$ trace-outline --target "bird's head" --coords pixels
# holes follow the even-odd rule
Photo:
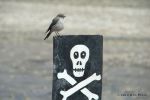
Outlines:
[[[58,14],[57,17],[63,18],[67,17],[63,14]]]

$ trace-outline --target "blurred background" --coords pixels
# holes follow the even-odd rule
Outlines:
[[[66,35],[79,35],[83,34],[90,35],[100,34],[104,36],[104,40],[103,77],[103,83],[102,100],[150,100],[150,31],[150,0],[77,0],[79,1],[73,0],[0,0],[0,100],[51,100],[52,89],[53,57],[53,36],[49,36],[51,37],[45,41],[43,40],[46,34],[44,33],[48,27],[51,22],[51,19],[55,17],[59,13],[63,13],[67,16],[65,19],[65,29],[59,33]],[[148,96],[122,96],[120,95],[125,92],[140,93],[146,94]]]

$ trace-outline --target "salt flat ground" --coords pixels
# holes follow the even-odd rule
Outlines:
[[[30,2],[0,1],[0,100],[51,100],[52,86],[52,72],[53,62],[52,58],[53,54],[53,46],[52,42],[53,42],[52,36],[46,41],[43,40],[45,33],[44,33],[46,29],[50,23],[50,19],[52,19],[57,13],[62,12],[67,15],[65,22],[65,29],[61,33],[65,35],[96,34],[100,34],[104,36],[104,44],[103,85],[102,100],[149,100],[150,98],[150,45],[150,7],[133,7],[111,6],[103,6],[77,5],[61,4],[46,2],[43,3],[39,2]],[[147,94],[147,96],[119,96],[122,91],[127,91],[129,90],[135,93],[141,92]]]

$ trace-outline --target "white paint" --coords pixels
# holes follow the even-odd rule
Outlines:
[[[78,84],[66,91],[60,91],[60,94],[63,95],[63,99],[61,100],[65,100],[70,96],[81,89],[82,88],[86,86],[92,82],[96,80],[100,80],[101,79],[101,75],[96,75],[96,73],[95,73],[86,79],[78,83]],[[85,90],[84,90],[82,91],[87,91]]]
[[[76,45],[71,49],[70,53],[70,57],[72,61],[73,67],[73,73],[75,77],[82,77],[84,75],[85,67],[86,64],[89,58],[89,48],[87,46],[80,44],[81,45]]]
[[[64,70],[61,74],[61,72],[57,74],[57,78],[60,79],[64,79],[72,85],[74,85],[78,82],[69,75],[68,74],[65,68]],[[99,96],[98,98],[98,95],[93,93],[86,88],[82,88],[84,89],[80,90],[82,93],[88,97],[88,100],[93,100],[91,99],[98,100]]]

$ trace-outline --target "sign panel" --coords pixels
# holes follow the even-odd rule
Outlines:
[[[54,65],[53,72],[53,83],[52,96],[52,100],[101,100],[102,82],[102,69],[103,41],[103,37],[99,35],[78,35],[76,36],[62,36],[53,38],[53,61]]]

